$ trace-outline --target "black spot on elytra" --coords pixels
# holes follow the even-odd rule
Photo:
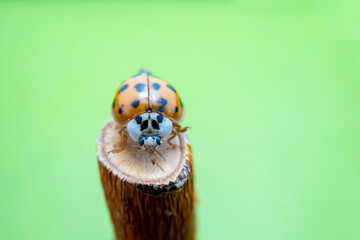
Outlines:
[[[158,113],[157,118],[158,123],[162,123],[163,122],[163,118],[164,118],[160,113],[159,115]]]
[[[148,128],[148,120],[145,120],[141,125],[141,129],[140,130],[142,131]]]
[[[116,100],[114,98],[112,105],[113,109],[115,106]]]
[[[124,90],[128,88],[128,84],[125,84],[120,88],[119,93],[119,94],[124,91]]]
[[[160,128],[158,122],[154,120],[151,121],[152,128],[156,129],[157,130],[161,129]]]
[[[131,103],[131,104],[133,108],[139,107],[137,106],[141,103],[140,102],[139,100],[136,100]]]
[[[176,91],[171,85],[167,84],[166,86],[171,90],[176,93]]]
[[[178,108],[179,107],[175,106],[175,113],[178,112]]]
[[[156,90],[160,89],[160,85],[158,83],[154,83],[153,82],[152,87]]]
[[[123,103],[122,106],[119,108],[118,113],[121,114],[123,113],[123,109],[124,105]]]
[[[141,116],[137,116],[135,119],[135,121],[138,123],[136,124],[141,124],[142,120],[142,117]]]
[[[134,87],[137,91],[138,92],[144,92],[145,90],[145,84],[141,83],[137,83]]]
[[[165,110],[163,106],[161,106],[158,108],[159,112],[164,112],[164,110]]]
[[[168,101],[166,99],[162,98],[161,97],[158,101],[158,103],[163,104],[161,105],[166,106]]]

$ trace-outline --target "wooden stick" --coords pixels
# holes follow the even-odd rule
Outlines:
[[[119,146],[120,138],[118,125],[113,121],[109,121],[101,130],[97,146],[100,174],[107,203],[115,230],[116,240],[150,239],[154,240],[190,240],[194,239],[195,231],[195,197],[193,183],[192,156],[190,144],[185,133],[178,132],[172,143],[176,145],[174,149],[163,140],[163,145],[169,149],[159,149],[155,152],[157,156],[155,166],[151,161],[153,157],[142,150],[132,147],[138,143],[128,139],[125,145],[125,150],[118,153],[107,153],[114,149],[114,145]]]

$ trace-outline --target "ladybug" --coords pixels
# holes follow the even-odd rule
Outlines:
[[[173,86],[164,80],[150,75],[146,70],[141,70],[138,74],[128,79],[120,85],[116,92],[112,105],[112,114],[114,119],[120,126],[121,145],[120,149],[116,149],[109,152],[120,152],[124,150],[126,141],[129,137],[139,143],[133,147],[141,149],[154,156],[152,163],[155,164],[156,158],[155,149],[165,148],[160,146],[165,138],[171,147],[175,147],[170,141],[176,137],[177,132],[185,132],[189,127],[182,128],[180,125],[184,117],[184,106],[177,92]]]

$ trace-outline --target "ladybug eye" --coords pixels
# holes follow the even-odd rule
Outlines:
[[[144,137],[140,137],[139,142],[140,147],[141,146],[144,145],[145,142]]]
[[[156,143],[159,145],[161,145],[162,142],[160,137],[156,137]]]

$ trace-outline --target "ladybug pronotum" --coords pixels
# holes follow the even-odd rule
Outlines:
[[[155,164],[156,158],[155,150],[159,148],[165,138],[170,146],[174,146],[170,141],[176,137],[177,132],[185,132],[189,127],[182,128],[180,124],[184,116],[184,107],[179,96],[174,87],[164,80],[151,76],[147,71],[141,70],[138,74],[128,79],[120,85],[116,92],[112,106],[112,113],[115,120],[120,125],[121,144],[121,148],[109,152],[119,152],[124,150],[126,141],[128,136],[139,144],[134,146],[145,151],[154,156],[152,163]]]

